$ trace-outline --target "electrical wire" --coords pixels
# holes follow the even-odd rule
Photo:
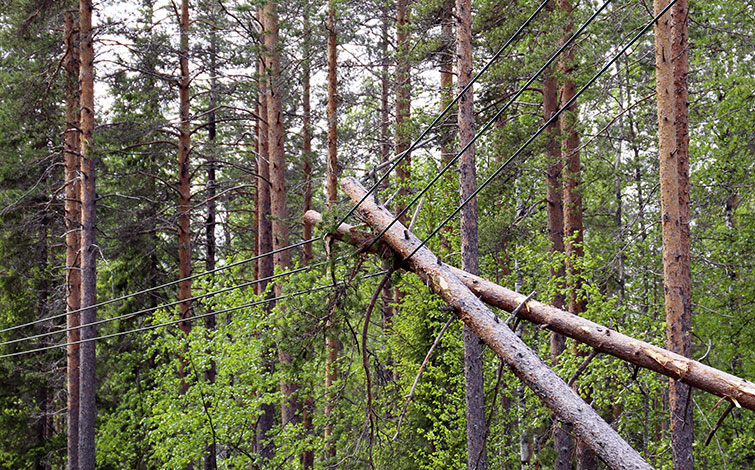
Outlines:
[[[201,294],[185,299],[171,302],[123,314],[113,317],[99,320],[89,323],[47,332],[6,341],[0,342],[0,346],[3,346],[46,337],[78,330],[86,327],[95,326],[123,319],[128,319],[161,309],[175,306],[184,302],[188,302],[213,296],[235,290],[251,286],[264,282],[287,276],[322,266],[329,263],[340,261],[347,258],[349,256],[342,256],[337,258],[326,260],[262,278],[217,290]]]
[[[439,123],[459,100],[472,86],[482,74],[486,72],[526,27],[530,24],[547,5],[550,0],[544,0],[538,7],[471,80],[443,110],[410,146],[407,150],[397,156],[392,166],[383,174],[360,202],[353,206],[346,215],[342,217],[337,226],[344,222],[353,214],[356,209],[385,179],[403,160],[413,150],[421,143],[423,138]],[[176,285],[182,282],[195,279],[212,274],[254,261],[261,258],[285,251],[323,239],[325,237],[315,237],[291,245],[258,255],[223,266],[142,290],[104,301],[92,305],[6,328],[0,330],[0,334],[22,328],[42,323],[87,310],[104,306],[136,296],[152,292],[159,289]]]
[[[465,152],[494,124],[504,111],[510,107],[527,89],[561,54],[571,44],[608,5],[613,0],[606,0],[588,19],[546,62],[509,100],[475,135],[434,177],[396,216],[377,236],[373,238],[367,249],[371,247],[412,207],[447,171],[460,157]],[[360,201],[357,205],[361,204],[370,193],[369,191]]]
[[[544,0],[535,11],[530,16],[505,43],[470,81],[442,111],[409,147],[408,149],[394,157],[395,160],[388,170],[379,177],[375,184],[371,187],[360,201],[352,207],[336,226],[346,221],[366,198],[380,185],[395,168],[401,164],[406,157],[414,150],[433,127],[437,125],[440,121],[472,86],[479,79],[482,74],[486,72],[516,38],[547,5],[550,0]]]
[[[42,323],[69,315],[104,306],[163,288],[172,286],[184,281],[196,279],[200,277],[219,272],[269,256],[302,246],[324,238],[325,237],[316,237],[283,247],[273,250],[267,253],[261,254],[210,270],[199,273],[149,288],[97,303],[91,306],[85,307],[39,319],[26,323],[3,329],[0,329],[0,334],[22,328]]]
[[[657,22],[660,17],[664,14],[675,4],[677,0],[671,0],[661,12],[660,12],[649,22],[614,56],[563,106],[524,143],[516,152],[493,173],[470,195],[463,201],[461,205],[442,221],[404,260],[408,260],[447,224],[468,203],[494,179],[536,138],[567,109],[572,105],[581,94],[585,91],[617,60],[649,29]]]
[[[281,300],[340,286],[346,284],[346,281],[339,282],[313,288],[245,304],[190,317],[147,326],[116,333],[70,342],[46,346],[30,350],[22,351],[0,355],[0,359],[25,355],[60,348],[92,341],[107,339],[133,333],[146,331],[177,324],[201,319],[209,316],[223,314],[272,302],[276,302]],[[389,271],[386,270],[361,276],[360,279],[367,279],[383,275]]]

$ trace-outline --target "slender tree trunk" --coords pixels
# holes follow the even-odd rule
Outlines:
[[[81,312],[81,340],[88,340],[97,336],[94,326],[85,326],[96,321],[96,308],[88,308],[96,304],[96,257],[97,253],[95,223],[96,225],[95,160],[91,154],[94,134],[94,59],[92,25],[92,17],[93,9],[91,0],[80,0],[80,72],[79,76],[81,93],[80,98],[81,111],[80,120],[81,135],[80,140],[81,168],[81,255],[80,259],[81,275],[81,307],[87,309]],[[93,470],[95,465],[96,376],[95,372],[96,356],[95,341],[88,341],[80,344],[80,396],[79,433],[79,468],[83,470]]]
[[[441,36],[443,44],[441,51],[440,76],[440,113],[453,101],[453,71],[455,54],[454,49],[455,38],[454,33],[454,0],[445,0],[444,9],[441,21]],[[442,124],[442,135],[441,160],[444,165],[450,163],[454,156],[452,122],[447,118],[447,122]],[[445,226],[441,232],[441,245],[444,252],[449,253],[451,249],[448,238],[454,229],[450,226]],[[446,172],[447,182],[452,183],[453,177],[452,172]]]
[[[468,456],[467,463],[469,469],[487,469],[485,442],[487,433],[484,412],[484,381],[482,367],[482,347],[479,339],[466,324],[463,330],[464,343],[465,387]],[[460,92],[472,79],[471,8],[471,0],[457,0],[456,10],[458,22],[457,26],[458,88]],[[478,274],[478,242],[476,197],[463,207],[460,213],[460,225],[462,269],[473,274]],[[458,108],[459,142],[460,149],[467,145],[474,137],[474,99],[473,90],[471,87],[460,99]],[[460,201],[464,202],[474,192],[476,185],[475,145],[471,145],[461,156],[459,165],[460,169]]]
[[[466,324],[463,329],[464,344],[465,388],[467,430],[468,469],[484,470],[488,467],[485,445],[487,431],[484,410],[484,381],[482,365],[482,346],[479,338]],[[471,0],[457,0],[456,8],[457,16],[457,48],[458,88],[460,92],[472,81],[472,59]],[[472,198],[460,211],[460,226],[462,270],[478,275],[479,267],[477,216],[476,198]],[[464,148],[474,137],[474,102],[473,87],[461,96],[458,109],[459,137],[460,149]],[[460,201],[464,202],[476,189],[476,166],[474,144],[461,155],[459,166]]]
[[[337,8],[335,0],[329,0],[327,26],[328,32],[327,55],[328,68],[327,77],[328,98],[327,105],[327,116],[328,128],[327,135],[328,147],[326,181],[327,205],[330,210],[337,204],[337,185],[338,169],[337,146],[337,107],[338,103],[337,84],[337,26],[336,22]],[[336,448],[332,441],[333,423],[333,411],[335,407],[336,394],[334,388],[334,383],[337,378],[338,338],[333,332],[334,324],[333,318],[329,318],[326,325],[326,361],[325,384],[327,399],[324,411],[326,421],[324,433],[326,452],[329,457],[336,457]],[[335,313],[337,309],[332,309],[331,316]]]
[[[585,302],[581,297],[581,274],[578,267],[579,259],[584,256],[583,245],[582,200],[581,175],[579,147],[579,137],[577,131],[578,111],[576,102],[573,102],[561,117],[562,157],[565,163],[563,181],[564,231],[564,248],[566,256],[566,271],[569,290],[568,308],[571,313],[578,315],[585,311]],[[574,54],[573,47],[568,47],[564,52],[559,67],[564,79],[561,89],[561,101],[562,107],[576,95],[576,88],[572,77],[574,73]],[[577,441],[576,447],[577,469],[582,470],[592,470],[597,468],[596,454],[583,441]],[[569,0],[558,0],[559,7],[570,16],[563,28],[562,41],[566,41],[573,31],[574,25],[571,18],[572,6]],[[589,394],[584,398],[590,402]]]
[[[267,114],[267,74],[265,62],[266,54],[261,54],[259,65],[259,98],[258,115],[263,119],[257,120],[258,144],[257,171],[259,175],[257,179],[257,203],[258,221],[257,234],[259,243],[258,251],[261,256],[273,251],[272,228],[270,217],[270,180]],[[257,425],[256,451],[260,456],[263,462],[268,462],[273,456],[274,445],[271,441],[271,431],[274,424],[275,414],[274,406],[269,403],[265,403],[260,406],[262,412]],[[257,262],[258,279],[268,279],[274,272],[272,256],[262,256]],[[271,375],[274,371],[271,352],[265,351],[265,373]],[[268,281],[262,281],[257,284],[258,295],[262,295],[268,287]],[[268,302],[264,306],[269,313],[272,309],[272,302]],[[260,9],[259,16],[260,21],[264,22],[264,12]],[[271,290],[265,298],[271,298],[275,295]]]
[[[559,142],[560,134],[560,124],[558,119],[548,126],[546,149],[548,164],[546,176],[547,184],[547,206],[548,236],[550,244],[550,250],[554,257],[563,255],[564,251],[563,230],[563,207],[561,185],[562,168],[563,164]],[[556,455],[554,470],[571,470],[572,443],[569,430],[560,422],[555,428],[553,444]],[[559,109],[558,95],[558,84],[552,69],[545,71],[543,90],[544,120],[549,120]],[[565,336],[551,331],[550,340],[551,365],[556,366],[559,362],[559,357],[565,349]],[[563,264],[559,264],[557,268],[551,265],[550,270],[550,279],[555,279],[559,287],[563,287],[565,272]],[[565,304],[565,295],[559,290],[552,299],[551,303],[557,308],[562,309]]]
[[[408,127],[410,115],[411,99],[411,87],[409,53],[409,21],[408,0],[396,0],[396,27],[397,31],[396,42],[397,53],[396,74],[396,115],[395,148],[396,154],[401,154],[407,151],[410,147]],[[411,154],[404,156],[403,162],[396,169],[396,174],[400,198],[405,198],[408,193],[408,186],[410,175]],[[397,213],[404,209],[404,202],[400,199],[396,209]],[[407,220],[407,213],[398,219],[404,224]]]
[[[217,11],[216,0],[212,0],[210,10],[211,27],[210,31],[209,66],[210,86],[209,95],[208,132],[207,192],[208,201],[205,227],[206,233],[206,271],[213,271],[216,266],[216,239],[215,235],[216,223],[216,148],[217,125],[216,118],[217,96],[217,35],[216,31]],[[217,470],[217,443],[213,440],[207,447],[204,462],[205,470]],[[205,379],[208,383],[215,384],[216,374],[216,366],[215,361],[211,360],[208,368],[205,372]],[[205,318],[205,327],[209,332],[216,328],[216,315],[210,315]],[[208,409],[213,405],[207,401],[204,406]]]
[[[66,13],[65,20],[66,62],[66,94],[68,98],[66,105],[66,128],[64,139],[65,180],[66,185],[65,196],[66,262],[66,305],[68,313],[80,309],[80,289],[81,277],[79,260],[81,215],[79,174],[80,164],[79,156],[80,148],[79,122],[80,118],[79,83],[79,25],[75,22],[74,13]],[[80,359],[79,344],[72,344],[67,347],[67,436],[68,470],[78,470],[79,414],[79,365]],[[67,329],[76,328],[80,323],[80,313],[70,313],[67,317]],[[67,343],[74,343],[80,339],[80,331],[76,329],[67,332]]]
[[[308,0],[304,5],[304,59],[302,63],[303,83],[302,103],[303,109],[302,135],[303,141],[302,151],[303,155],[303,170],[304,176],[303,199],[304,213],[311,209],[312,201],[312,167],[311,160],[312,156],[311,117],[311,65],[312,45],[310,17],[311,13],[311,4]],[[315,409],[315,402],[311,394],[307,394],[303,404],[302,417],[305,433],[309,437],[314,435],[313,416]],[[301,459],[301,468],[310,469],[314,468],[315,454],[313,448],[309,447],[302,452]],[[303,248],[302,264],[307,265],[312,261],[312,243],[307,243]],[[304,220],[303,225],[303,240],[309,240],[312,236],[312,224]]]
[[[656,23],[656,74],[658,114],[664,279],[664,291],[667,347],[672,351],[689,358],[691,350],[691,320],[689,254],[689,189],[687,75],[688,71],[687,36],[688,1],[683,0],[673,6],[670,15],[666,15]],[[680,381],[670,380],[669,391],[670,425],[674,470],[691,470],[693,466],[693,427],[690,400],[691,389]],[[659,12],[668,4],[668,0],[654,0],[655,11]]]
[[[192,317],[192,302],[185,300],[191,297],[192,286],[191,280],[185,279],[191,276],[191,238],[190,225],[191,197],[189,160],[191,149],[189,50],[189,0],[182,0],[179,19],[180,41],[179,53],[180,75],[178,82],[179,96],[179,113],[180,117],[178,151],[178,191],[179,195],[178,208],[178,219],[179,225],[178,238],[179,278],[182,279],[179,283],[179,319],[186,319]],[[185,379],[187,363],[182,356],[179,368],[179,376],[181,380],[181,394],[188,390],[188,384]],[[179,322],[179,327],[187,336],[192,329],[191,321]]]
[[[284,153],[282,99],[280,92],[281,69],[278,36],[278,2],[271,1],[264,6],[265,44],[269,78],[268,83],[268,106],[267,112],[271,191],[271,205],[273,249],[277,250],[288,246],[289,242],[288,213],[286,201],[286,184],[285,180],[286,162]],[[298,385],[284,378],[280,385],[283,399],[281,407],[281,419],[283,425],[298,422],[298,404],[297,395]],[[287,249],[274,255],[274,264],[285,270],[291,266],[291,255]],[[279,361],[285,365],[291,364],[292,360],[290,353],[284,349],[279,349]],[[276,296],[282,292],[282,286],[277,282],[275,288]]]

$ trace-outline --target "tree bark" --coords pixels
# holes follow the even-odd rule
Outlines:
[[[287,247],[289,242],[288,214],[286,200],[286,163],[284,151],[284,141],[282,103],[280,88],[281,73],[278,24],[278,2],[271,1],[264,6],[265,45],[268,73],[268,102],[267,111],[271,193],[272,236],[274,250]],[[295,423],[299,420],[297,414],[298,406],[297,395],[298,385],[284,379],[281,384],[283,399],[281,406],[281,421],[284,426],[289,423]],[[273,258],[274,264],[285,270],[291,267],[290,251],[284,250],[275,254]],[[286,366],[292,362],[291,354],[284,349],[279,349],[279,361]],[[280,296],[283,287],[276,282],[275,289],[276,296]]]
[[[396,0],[396,104],[395,152],[398,156],[410,148],[409,133],[407,128],[411,110],[411,87],[409,53],[409,21],[408,0]],[[411,155],[407,154],[400,165],[396,169],[396,177],[399,188],[399,201],[396,206],[396,212],[400,213],[405,206],[402,200],[408,193],[408,186],[410,175]],[[408,215],[404,214],[400,219],[401,223],[406,223]]]
[[[673,5],[670,13],[656,23],[656,77],[658,112],[658,122],[664,277],[664,295],[667,348],[688,358],[691,351],[691,317],[689,235],[689,154],[687,86],[688,60],[687,16],[688,12],[688,2],[684,0]],[[670,429],[671,433],[673,466],[675,470],[691,470],[693,466],[693,430],[692,411],[689,404],[691,389],[677,380],[669,380]],[[654,0],[656,14],[668,4],[668,0]]]
[[[549,125],[547,130],[546,153],[548,160],[548,167],[546,173],[547,193],[546,191],[548,237],[550,244],[550,252],[555,256],[562,256],[564,252],[563,227],[563,206],[561,184],[562,168],[563,164],[559,142],[560,138],[560,121],[556,120]],[[572,441],[568,431],[561,423],[555,427],[553,445],[556,455],[556,459],[554,463],[554,470],[571,470]],[[543,97],[544,120],[548,121],[559,110],[558,91],[558,84],[553,69],[547,69],[544,74]],[[565,349],[565,337],[558,332],[551,332],[550,339],[550,348],[551,364],[555,367],[559,362],[559,357]],[[564,265],[559,263],[558,267],[550,266],[550,277],[555,280],[559,287],[563,287],[565,276]],[[565,295],[559,290],[550,301],[557,308],[562,309],[565,304]]]
[[[582,288],[581,273],[578,267],[579,261],[584,255],[583,244],[583,234],[580,155],[579,150],[579,137],[577,132],[578,110],[575,100],[560,117],[562,146],[562,157],[564,161],[563,189],[564,233],[564,249],[566,256],[566,264],[565,268],[568,287],[568,309],[572,314],[579,315],[584,312],[586,306],[581,292]],[[564,78],[561,90],[561,106],[565,105],[576,95],[576,87],[573,79],[574,71],[574,49],[572,45],[565,50],[559,63],[559,68]],[[576,447],[577,470],[597,470],[597,462],[594,452],[583,442],[577,440]],[[562,41],[566,43],[575,26],[571,17],[572,6],[569,0],[558,0],[558,7],[568,15],[563,31]],[[586,356],[585,352],[578,352],[577,356]],[[590,402],[589,391],[584,399]]]
[[[80,63],[79,58],[79,25],[75,23],[74,13],[67,13],[65,17],[66,73],[66,128],[64,136],[65,189],[66,269],[66,305],[68,313],[80,309],[80,289],[81,277],[79,260],[81,215],[79,171],[80,167],[80,137],[79,133],[80,111],[79,88],[78,80]],[[67,434],[68,470],[78,470],[79,416],[79,397],[80,351],[79,344],[70,344],[67,348]],[[68,314],[66,326],[68,330],[66,339],[68,343],[76,343],[80,338],[78,327],[80,323],[80,312]]]
[[[215,141],[217,134],[217,121],[216,117],[217,97],[217,0],[212,0],[210,14],[211,24],[210,28],[209,69],[210,82],[209,97],[208,130],[207,193],[207,216],[205,225],[206,237],[206,271],[215,271],[216,263],[216,239],[215,235],[216,223],[216,161],[217,149]],[[206,448],[205,463],[205,470],[217,470],[217,446],[214,440]],[[211,360],[208,368],[205,372],[205,380],[209,383],[215,383],[216,375],[216,366],[215,361]],[[205,318],[205,326],[208,331],[214,330],[216,326],[216,315],[210,315]],[[204,406],[209,409],[213,404],[207,401]]]
[[[191,150],[190,83],[189,66],[189,0],[182,0],[179,21],[180,42],[179,53],[180,76],[178,81],[179,97],[179,110],[178,175],[179,180],[178,189],[179,196],[178,207],[178,217],[179,227],[178,234],[179,284],[179,319],[189,319],[192,315],[192,302],[184,299],[191,298],[192,282],[187,278],[191,276],[191,255],[192,247],[190,226],[191,196],[189,159]],[[185,379],[187,363],[182,356],[179,367],[179,376],[181,380],[181,394],[188,390],[188,384]],[[192,328],[191,321],[179,322],[179,327],[187,336]]]
[[[518,313],[519,317],[576,340],[596,349],[601,353],[609,354],[636,365],[679,380],[691,386],[723,398],[734,399],[743,407],[755,411],[755,383],[743,379],[643,341],[628,336],[558,308],[533,300],[528,300]],[[509,312],[513,311],[526,300],[526,296],[449,265],[451,272],[486,303]],[[332,236],[358,247],[367,247],[373,239],[373,235],[356,229],[345,222],[339,226]],[[394,256],[393,250],[380,241],[368,250],[388,259]],[[303,216],[314,224],[320,223],[322,216],[313,210]]]
[[[273,251],[271,212],[271,195],[268,136],[269,132],[267,121],[267,79],[266,54],[261,54],[259,63],[258,80],[259,98],[258,115],[263,118],[257,121],[258,142],[257,171],[259,176],[257,180],[257,221],[258,251],[261,256]],[[256,451],[263,463],[272,459],[274,447],[271,433],[275,418],[275,410],[273,405],[265,402],[261,407],[261,414],[257,424]],[[274,274],[273,261],[272,255],[259,257],[257,263],[258,279],[266,279]],[[273,360],[270,352],[266,350],[264,359],[266,375],[274,373]],[[267,290],[269,281],[265,280],[257,283],[257,294],[261,295]],[[260,22],[264,24],[264,11],[260,8],[259,15]],[[267,302],[264,307],[270,312],[273,306],[272,302]],[[272,290],[266,295],[268,299],[274,297]]]
[[[328,100],[327,105],[327,118],[328,126],[327,135],[328,147],[326,180],[327,208],[332,209],[337,203],[337,186],[338,168],[337,145],[337,107],[338,103],[337,86],[337,39],[336,10],[337,6],[335,0],[329,0],[327,26],[328,30],[327,59],[328,66],[327,77]],[[329,318],[326,323],[326,360],[325,385],[327,397],[324,412],[326,422],[324,432],[326,454],[331,458],[336,456],[336,448],[332,441],[333,423],[333,412],[335,405],[336,393],[334,389],[334,383],[337,377],[338,341],[337,337],[333,332],[334,325],[333,318]],[[337,309],[331,309],[331,317]]]
[[[482,366],[482,346],[477,336],[466,323],[463,330],[467,440],[467,467],[471,469],[487,470],[487,458],[485,448],[487,430],[484,412],[484,380]],[[457,25],[456,29],[458,82],[457,87],[460,93],[472,80],[472,59],[471,0],[457,0],[456,7]],[[460,233],[462,269],[473,274],[478,274],[478,238],[476,197],[463,206],[460,215]],[[473,89],[471,86],[460,98],[458,107],[459,141],[460,150],[472,142],[474,134],[474,98]],[[459,165],[460,202],[464,202],[476,189],[476,166],[474,145],[472,144],[461,155]]]
[[[81,321],[80,340],[88,340],[96,336],[95,327],[87,325],[96,321],[96,308],[91,308],[96,302],[96,204],[96,169],[95,160],[91,154],[94,134],[94,58],[92,24],[93,9],[91,0],[80,0],[79,6],[80,50],[80,98],[81,112],[80,116],[81,194],[81,254],[80,258],[81,278],[81,307],[87,309],[81,312]],[[79,468],[83,470],[93,470],[95,466],[96,374],[96,354],[95,341],[88,341],[80,344]]]
[[[411,269],[421,277],[439,295],[454,308],[459,318],[474,331],[533,392],[550,408],[555,412],[561,421],[572,425],[576,435],[585,442],[613,469],[652,469],[649,465],[588,405],[503,323],[452,273],[449,267],[439,262],[438,258],[426,247],[422,247],[406,261]],[[421,244],[420,240],[406,229],[402,224],[396,223],[383,235],[383,239],[391,246],[402,259],[406,259]],[[357,212],[374,230],[383,231],[395,217],[374,202],[374,198],[369,197],[358,207]],[[348,178],[342,181],[342,187],[355,204],[359,202],[367,193],[355,178]]]
[[[304,57],[302,64],[303,84],[302,103],[303,111],[302,134],[303,171],[304,175],[303,194],[303,204],[305,213],[312,208],[312,167],[311,163],[312,153],[311,130],[311,56],[312,52],[311,41],[311,30],[310,17],[311,4],[308,0],[304,5],[304,13],[303,17],[304,31],[303,43]],[[304,432],[309,436],[314,435],[313,420],[313,415],[315,411],[315,405],[314,400],[310,395],[304,399],[302,420],[304,425]],[[308,447],[301,453],[301,468],[310,469],[314,468],[314,450]],[[303,248],[302,265],[308,265],[311,261],[313,256],[312,249],[312,243],[306,243]],[[304,220],[302,231],[302,236],[305,241],[312,238],[312,224]]]

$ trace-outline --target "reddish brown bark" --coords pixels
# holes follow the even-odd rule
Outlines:
[[[257,185],[257,222],[258,251],[261,256],[273,251],[270,197],[271,193],[269,158],[269,152],[267,116],[267,85],[266,54],[261,54],[258,72],[258,86],[259,96],[258,115],[262,118],[257,121],[258,143],[257,170],[259,176],[256,181]],[[273,404],[265,403],[261,405],[261,414],[257,424],[256,452],[260,455],[262,461],[266,462],[273,457],[274,444],[270,441],[275,418],[275,410]],[[273,257],[269,255],[258,258],[257,263],[258,279],[263,280],[257,284],[257,294],[261,295],[267,290],[269,281],[265,280],[274,274]],[[265,352],[265,371],[269,374],[273,374],[273,360],[269,352]],[[261,8],[258,15],[260,22],[264,24],[264,13]],[[268,312],[272,310],[273,305],[271,301],[265,305]],[[266,298],[273,298],[275,293],[271,289]]]
[[[68,313],[80,309],[80,286],[81,278],[79,258],[81,213],[80,198],[79,167],[80,138],[79,133],[80,109],[78,80],[79,72],[79,25],[75,22],[74,13],[67,13],[65,17],[65,27],[64,36],[66,47],[66,94],[68,98],[66,105],[66,128],[64,136],[65,181],[66,185],[65,196],[66,262],[66,305]],[[67,432],[68,470],[78,470],[79,395],[80,353],[79,344],[70,344],[67,348]],[[67,317],[67,343],[76,343],[81,337],[78,329],[72,330],[80,325],[80,313],[70,313]]]
[[[571,313],[578,315],[585,311],[585,303],[581,293],[581,273],[578,267],[579,259],[584,256],[583,245],[582,198],[579,138],[577,131],[578,111],[575,100],[560,117],[562,146],[561,150],[564,161],[563,186],[563,199],[564,249],[566,256],[566,270],[568,289],[568,308]],[[574,50],[572,45],[565,50],[559,63],[559,69],[564,78],[561,88],[561,106],[563,107],[576,95],[576,87],[573,79],[574,69]],[[593,450],[583,442],[577,441],[576,457],[578,470],[592,470],[597,468],[597,460]],[[574,28],[573,20],[571,18],[572,6],[569,0],[558,0],[558,7],[569,15],[563,28],[562,44],[568,40]],[[589,392],[585,399],[590,402]],[[587,353],[578,352],[579,357]]]
[[[288,246],[289,237],[288,214],[286,199],[286,163],[284,151],[284,143],[282,101],[280,85],[281,74],[278,21],[278,2],[270,2],[264,8],[265,43],[268,77],[268,100],[267,111],[271,193],[271,209],[273,249],[277,250]],[[281,391],[284,398],[281,407],[281,419],[284,426],[298,421],[297,412],[298,408],[297,395],[298,385],[284,379],[281,383]],[[284,250],[275,254],[273,258],[274,264],[285,270],[291,266],[291,255],[289,250]],[[292,360],[290,353],[283,349],[279,349],[279,361],[285,365],[290,364]],[[283,287],[276,283],[275,289],[276,295],[280,295]]]
[[[327,113],[328,129],[327,133],[328,147],[326,179],[327,207],[332,208],[337,202],[337,180],[338,174],[337,139],[337,108],[338,104],[337,83],[337,39],[336,10],[337,6],[335,0],[328,0],[328,33],[327,56],[328,65],[327,82],[328,92]],[[327,331],[326,338],[326,360],[325,383],[327,394],[327,399],[324,411],[326,421],[324,433],[326,452],[330,457],[336,456],[336,448],[332,441],[333,423],[333,411],[335,407],[336,394],[334,388],[334,383],[337,377],[338,339],[332,332],[334,325],[333,318],[329,318],[326,324]],[[335,309],[330,312],[331,316],[335,313]]]
[[[667,348],[688,358],[691,351],[691,320],[689,234],[689,154],[687,86],[688,60],[688,46],[687,29],[688,1],[682,0],[673,6],[670,12],[656,23],[656,77],[658,112],[658,122],[664,277],[664,292]],[[669,387],[670,428],[671,433],[673,466],[675,470],[691,470],[693,466],[693,425],[689,394],[691,389],[678,381],[670,380]],[[655,11],[659,12],[668,4],[668,0],[654,0]]]
[[[734,398],[742,407],[755,411],[755,383],[740,378],[640,340],[630,337],[558,308],[530,299],[519,311],[518,316],[583,343],[603,353],[609,354],[639,366],[679,380],[694,387],[723,398]],[[486,303],[509,312],[513,311],[526,300],[526,296],[449,265],[449,270]],[[369,246],[374,236],[343,223],[331,236],[362,248]],[[387,258],[395,256],[392,249],[380,242],[373,245],[369,251]],[[303,216],[314,224],[320,223],[322,216],[313,210]]]
[[[548,126],[547,133],[546,152],[548,160],[548,167],[546,172],[547,194],[546,192],[548,237],[550,244],[550,250],[554,257],[562,256],[564,252],[563,229],[563,207],[561,185],[562,162],[559,142],[560,134],[560,123],[558,119]],[[571,470],[571,463],[572,444],[568,431],[561,424],[555,428],[553,445],[556,455],[554,470]],[[548,121],[559,109],[558,95],[558,84],[552,69],[548,69],[544,74],[543,95],[544,121]],[[563,335],[551,331],[550,342],[551,365],[558,365],[560,355],[565,349],[565,339]],[[551,265],[550,270],[550,277],[555,280],[559,288],[563,287],[565,272],[563,264],[559,264],[557,268]],[[550,301],[557,308],[563,308],[565,303],[565,295],[559,290]]]
[[[91,152],[94,134],[94,56],[92,26],[92,0],[80,0],[79,7],[80,51],[80,70],[79,74],[80,86],[80,143],[81,165],[80,169],[81,187],[81,253],[80,257],[81,279],[81,307],[87,309],[81,312],[81,321],[80,340],[87,340],[96,337],[96,329],[92,326],[85,326],[96,320],[96,308],[89,308],[96,304],[96,192],[96,164]],[[95,468],[96,373],[96,356],[95,341],[88,341],[80,344],[79,468],[86,470]]]
[[[562,422],[572,425],[576,435],[585,442],[613,469],[652,469],[638,453],[633,449],[587,404],[502,322],[498,321],[494,313],[452,273],[449,267],[439,262],[437,257],[426,247],[419,248],[422,242],[401,224],[395,223],[382,237],[422,280],[452,306],[459,318],[474,331],[531,390],[550,408],[554,411]],[[394,218],[385,208],[376,204],[373,197],[367,197],[357,210],[363,220],[375,230],[381,232],[391,224]],[[348,178],[342,181],[342,187],[356,205],[368,193],[355,178]]]

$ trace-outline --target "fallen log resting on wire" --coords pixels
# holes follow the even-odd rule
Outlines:
[[[652,469],[650,465],[572,389],[529,348],[468,288],[426,247],[421,247],[407,262],[409,268],[417,274],[438,294],[453,307],[458,317],[473,330],[530,389],[554,412],[560,421],[572,426],[574,433],[592,449],[613,470],[634,469]],[[381,238],[403,259],[413,252],[422,242],[397,221]],[[376,204],[373,197],[368,197],[357,207],[357,212],[375,231],[382,231],[394,220],[394,216],[383,207]],[[357,204],[367,192],[355,178],[346,178],[341,185],[344,191]]]
[[[646,342],[638,340],[555,307],[533,300],[527,300],[525,306],[518,311],[518,317],[537,324],[593,347],[599,352],[609,354],[639,366],[682,381],[693,387],[730,400],[733,404],[755,411],[755,384],[744,379],[682,356]],[[526,296],[454,267],[448,266],[452,273],[487,304],[512,312],[526,300]],[[373,235],[346,224],[341,224],[330,236],[365,249],[373,241]],[[380,242],[372,246],[369,251],[386,256],[392,256],[391,248]],[[322,221],[321,214],[309,210],[303,217],[314,226]]]

